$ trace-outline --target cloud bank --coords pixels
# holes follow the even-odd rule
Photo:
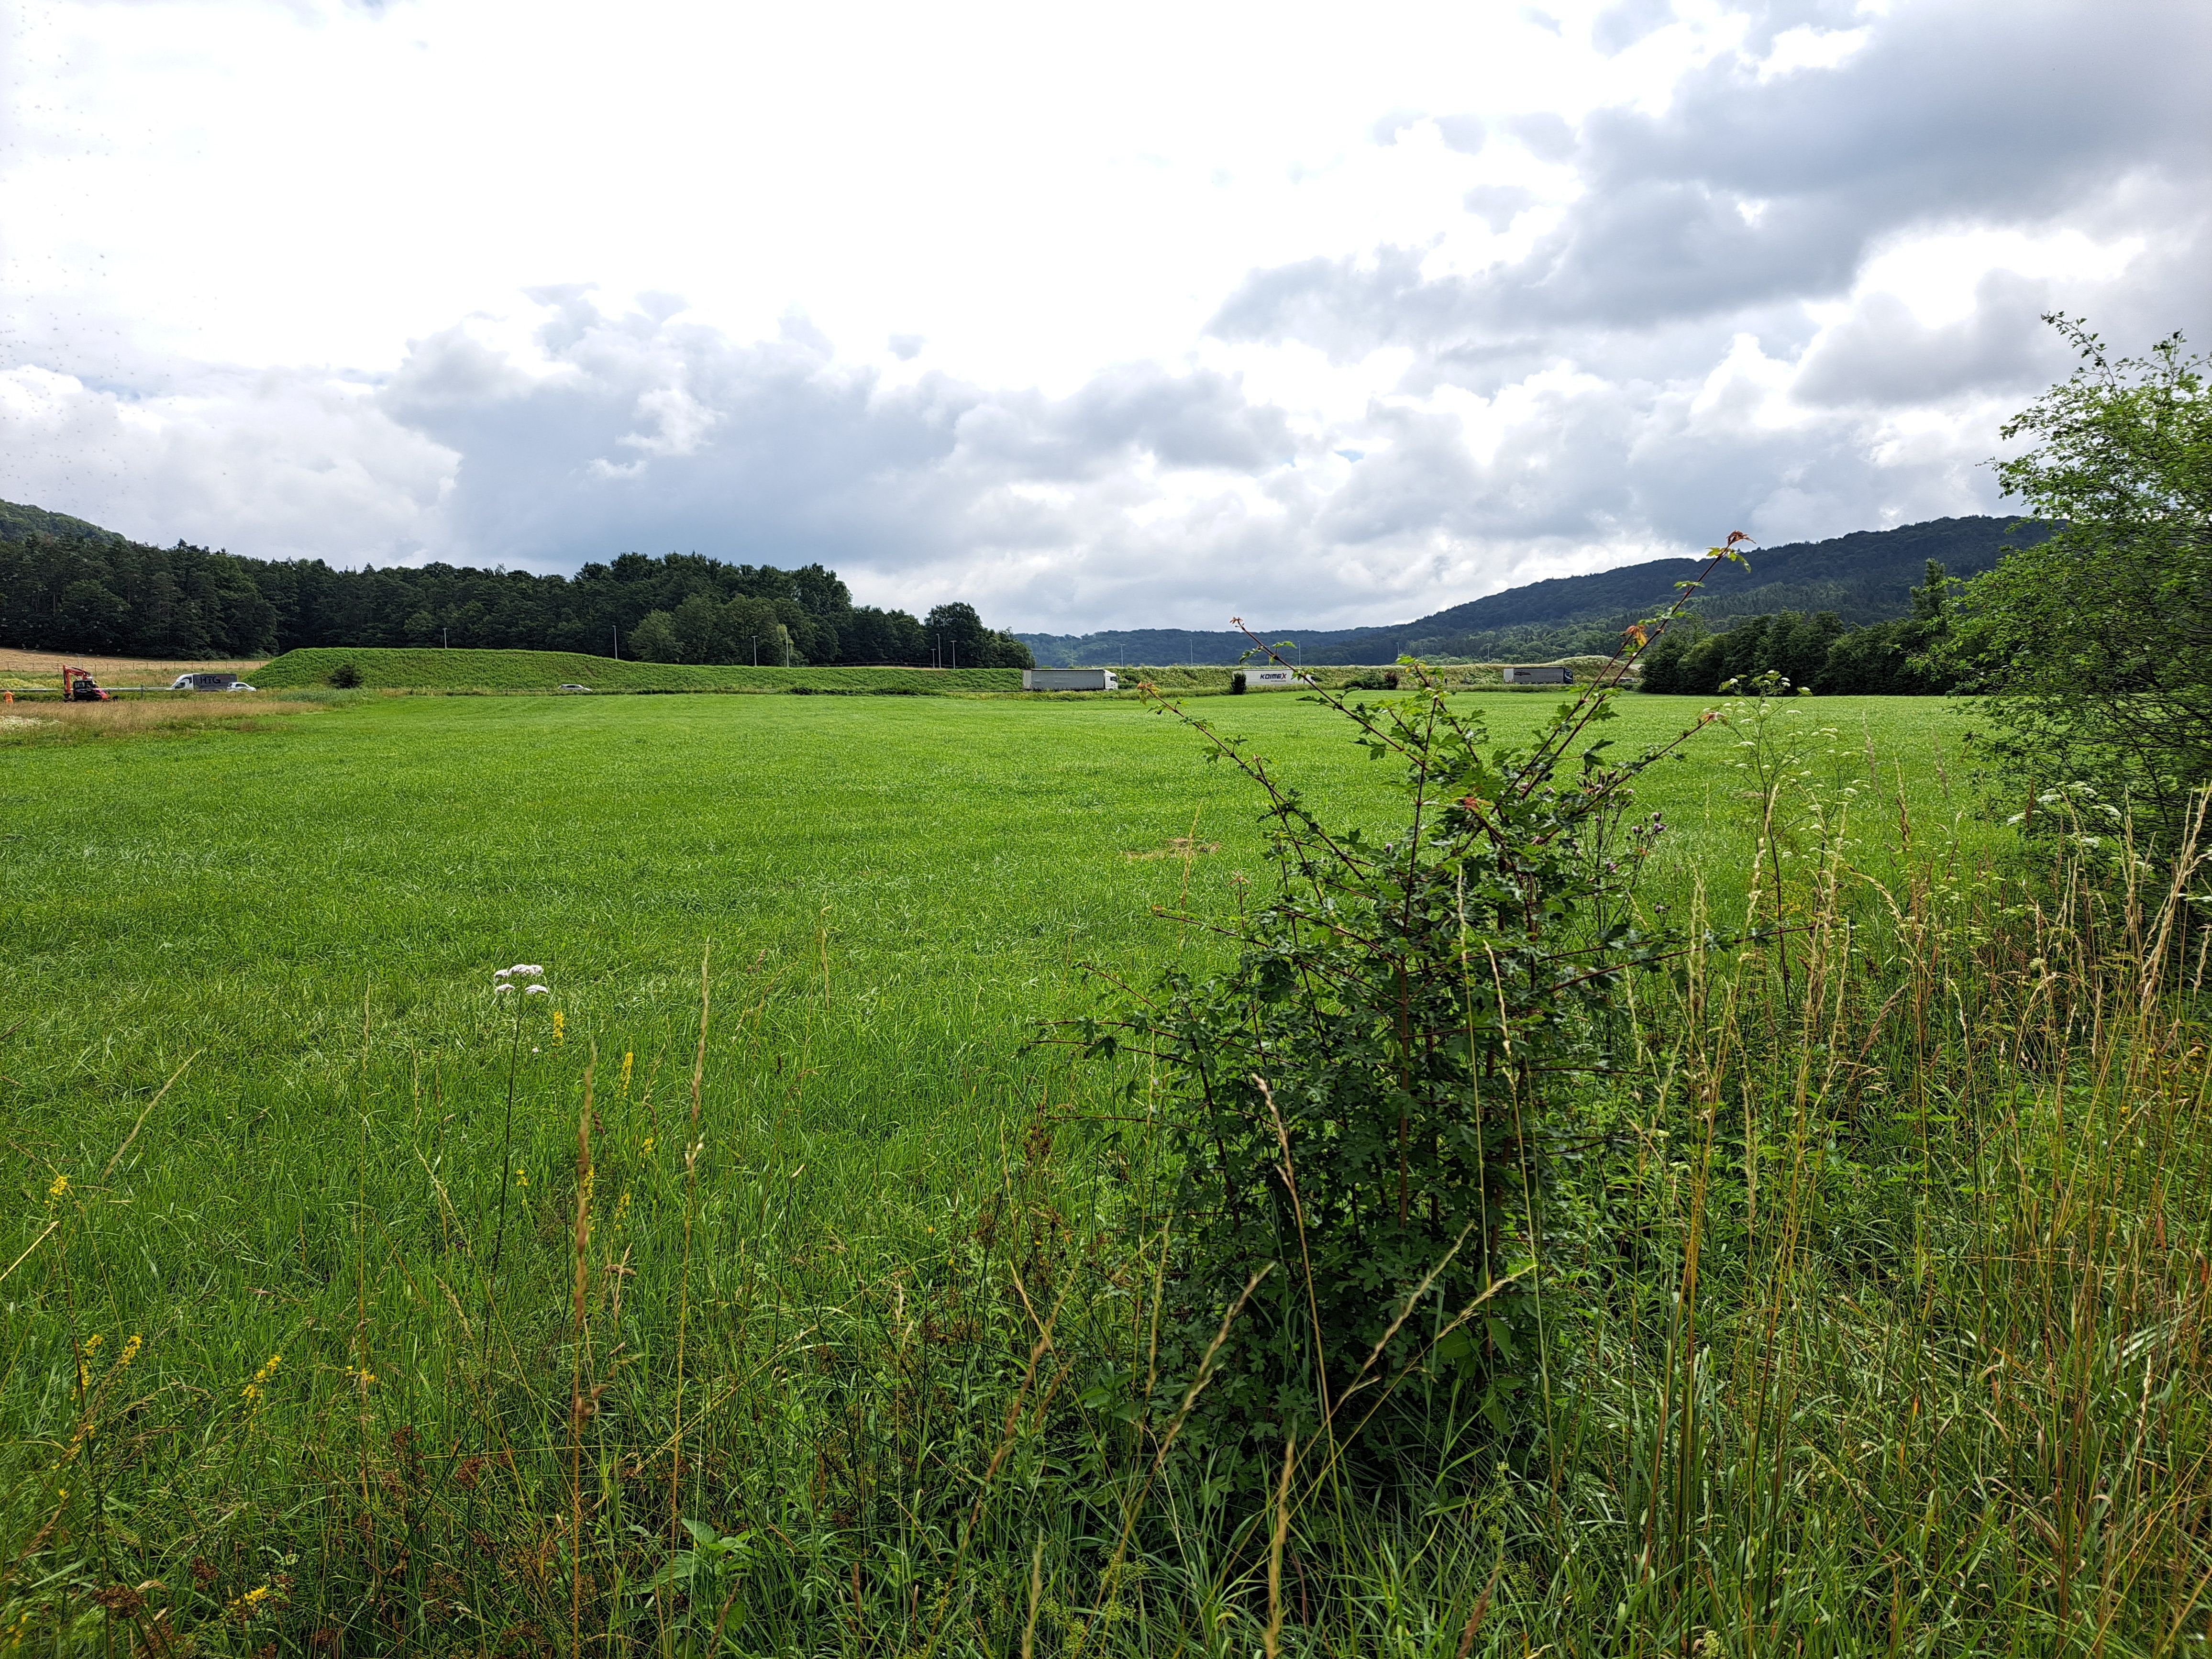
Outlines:
[[[837,338],[802,308],[750,329],[676,294],[538,285],[411,334],[381,367],[217,363],[125,320],[96,363],[58,296],[15,263],[0,386],[0,492],[146,535],[351,563],[440,559],[562,570],[628,549],[836,566],[865,600],[915,605],[966,596],[999,623],[1066,631],[1130,624],[1218,626],[1234,611],[1331,625],[1407,617],[1528,579],[1681,550],[1739,527],[1771,543],[1997,507],[1987,469],[1999,419],[2068,368],[2039,312],[2077,311],[2128,348],[2179,326],[2205,337],[2212,139],[2192,83],[2212,50],[2212,13],[2163,4],[1901,3],[1885,15],[1816,2],[1687,21],[1658,0],[1630,0],[1552,20],[1564,50],[1615,76],[1619,96],[1544,110],[1480,102],[1346,111],[1346,137],[1309,182],[1263,184],[1291,206],[1337,175],[1398,192],[1386,223],[1332,223],[1310,248],[1222,273],[1151,350],[1030,378],[981,372],[925,328]],[[1158,282],[1184,280],[1164,238]],[[1296,249],[1279,224],[1254,243]],[[404,27],[399,6],[366,27]]]

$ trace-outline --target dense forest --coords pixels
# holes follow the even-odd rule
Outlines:
[[[319,560],[267,562],[183,544],[167,549],[143,545],[82,520],[0,502],[0,646],[178,659],[263,657],[301,646],[544,647],[669,662],[981,666],[1030,666],[1030,650],[1010,634],[987,628],[970,605],[937,605],[926,618],[854,604],[843,581],[819,563],[793,570],[730,563],[694,554],[653,557],[629,552],[568,577],[441,565],[339,570]]]
[[[1957,682],[1943,649],[1951,632],[1956,583],[1939,561],[1927,560],[1922,583],[1910,591],[1910,615],[1851,629],[1836,612],[1783,612],[1741,619],[1723,631],[1711,631],[1695,613],[1677,619],[1642,656],[1642,690],[1657,693],[1712,695],[1731,681],[1749,681],[1771,673],[1814,693],[1842,695],[1922,695],[1950,692]]]

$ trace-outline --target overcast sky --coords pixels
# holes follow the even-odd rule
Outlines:
[[[2000,507],[1987,467],[1999,421],[2069,366],[2038,313],[2063,307],[2130,349],[2176,328],[2212,337],[2212,8],[2195,0],[1524,3],[757,4],[540,0],[22,0],[0,14],[0,492],[139,536],[349,564],[445,560],[560,571],[626,550],[835,566],[862,601],[917,608],[957,596],[1021,629],[1396,621],[1539,577],[1686,550],[1741,527],[1770,544]]]

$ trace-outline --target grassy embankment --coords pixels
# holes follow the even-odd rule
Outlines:
[[[1146,1127],[1106,1073],[1018,1046],[1034,1021],[1095,1006],[1085,959],[1134,980],[1209,943],[1152,917],[1154,903],[1221,911],[1259,864],[1249,799],[1176,727],[1125,703],[367,699],[257,731],[0,751],[9,1000],[0,1104],[20,1199],[0,1235],[6,1318],[1,1648],[464,1650],[732,1652],[2168,1652],[2203,1630],[2208,1550],[2203,1048],[2131,964],[2158,953],[2077,885],[2018,883],[2007,832],[1967,813],[1953,720],[1930,702],[1798,703],[1759,750],[1715,729],[1644,791],[1675,824],[1646,897],[1741,915],[1753,872],[1778,860],[1796,955],[1700,959],[1680,986],[1644,985],[1629,1082],[1583,1103],[1597,1135],[1562,1172],[1546,1402],[1502,1440],[1442,1412],[1435,1462],[1387,1502],[1317,1482],[1245,1514],[1160,1446],[1178,1402],[1146,1397],[1141,1361],[1162,1225]],[[1331,815],[1389,823],[1390,783],[1314,708],[1275,696],[1207,708],[1264,743]],[[1613,733],[1656,737],[1696,706],[1636,697]],[[1735,763],[1781,756],[1774,836]],[[494,993],[490,968],[542,963],[551,995]],[[1541,702],[1476,697],[1503,728],[1534,723]]]
[[[356,668],[365,688],[416,690],[550,691],[564,684],[581,684],[597,691],[874,692],[893,694],[1016,690],[1019,687],[1018,670],[940,670],[825,666],[791,668],[659,664],[559,652],[514,650],[313,647],[293,650],[263,665],[253,683],[265,690],[325,685],[342,664]]]

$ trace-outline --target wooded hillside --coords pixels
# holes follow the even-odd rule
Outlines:
[[[1030,653],[1012,635],[988,629],[970,605],[947,603],[921,620],[903,611],[856,605],[837,574],[815,563],[792,571],[682,553],[656,558],[633,552],[585,567],[574,578],[442,565],[342,570],[318,560],[264,562],[179,543],[167,550],[138,544],[85,521],[17,504],[0,503],[0,646],[184,659],[267,656],[301,647],[465,647],[565,650],[666,662],[879,664],[986,668],[1028,666]]]

